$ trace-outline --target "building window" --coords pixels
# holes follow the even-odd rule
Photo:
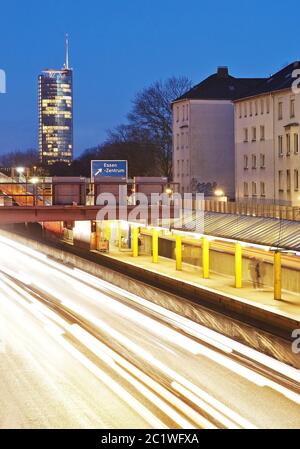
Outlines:
[[[290,118],[294,118],[295,116],[295,99],[290,99]]]
[[[290,138],[290,134],[286,134],[286,152],[287,156],[290,156],[291,152],[291,147],[290,142],[291,144]]]
[[[244,134],[244,142],[248,142],[248,128],[244,128],[243,130]]]
[[[249,115],[252,116],[253,115],[252,106],[252,101],[250,101],[249,104]]]
[[[244,155],[244,169],[248,169],[248,156],[246,155]]]
[[[256,99],[255,102],[255,115],[258,115],[258,103]]]
[[[264,101],[263,97],[260,101],[260,108],[261,114],[264,114]]]
[[[178,151],[180,146],[179,141],[180,137],[178,133],[176,136],[176,145]]]
[[[283,136],[279,135],[281,136],[278,136],[278,155],[279,157],[283,157]]]
[[[179,122],[179,106],[177,106],[176,109],[176,121]]]
[[[241,103],[239,103],[238,108],[239,114],[239,118],[242,118],[242,107]]]
[[[260,126],[260,139],[261,141],[265,140],[265,126],[261,125],[263,126]]]
[[[252,182],[252,196],[257,196],[257,187],[256,182]]]
[[[245,101],[244,106],[244,117],[247,117],[247,104]]]
[[[264,169],[265,167],[265,154],[261,153],[260,156],[260,168]]]
[[[297,191],[298,191],[299,187],[299,173],[298,169],[295,169],[294,172],[294,190]]]
[[[257,161],[256,155],[254,154],[252,154],[252,169],[256,169]]]
[[[260,193],[261,197],[265,197],[265,182],[260,182]]]
[[[256,127],[252,127],[252,141],[256,141]]]
[[[189,144],[188,139],[188,132],[186,132],[186,148],[188,148],[188,142]]]
[[[180,171],[180,162],[181,161],[177,160],[177,173],[179,177]]]
[[[181,132],[181,149],[184,149],[184,134],[185,133]]]
[[[299,153],[299,137],[297,133],[294,133],[294,153],[297,154]]]
[[[283,116],[283,103],[280,101],[278,104],[278,120],[282,120]]]
[[[248,183],[246,182],[244,182],[244,197],[248,197],[249,193],[248,188]]]
[[[189,116],[189,106],[187,103],[186,108],[186,119],[188,122]]]
[[[268,96],[266,99],[266,111],[268,115],[270,111],[270,99]]]
[[[189,160],[187,160],[186,163],[186,175],[189,176]]]
[[[290,170],[288,169],[286,173],[287,173],[287,191],[290,191],[291,189],[291,181]]]
[[[283,172],[281,169],[278,173],[279,186],[279,190],[282,191],[283,191]]]

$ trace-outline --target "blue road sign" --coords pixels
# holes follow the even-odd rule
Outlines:
[[[114,177],[127,178],[127,160],[91,160],[91,178],[104,177]]]

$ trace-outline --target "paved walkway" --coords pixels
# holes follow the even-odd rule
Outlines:
[[[242,289],[238,289],[234,287],[234,277],[221,275],[214,272],[210,272],[210,279],[202,279],[202,269],[185,263],[182,264],[182,271],[177,271],[175,267],[175,261],[164,257],[159,257],[159,264],[153,264],[151,256],[139,256],[135,259],[130,251],[120,251],[112,249],[109,254],[104,254],[108,257],[111,257],[126,263],[140,267],[157,274],[162,274],[171,278],[175,278],[184,282],[213,291],[221,293],[235,300],[257,306],[257,307],[295,320],[300,321],[300,295],[291,292],[283,291],[283,300],[277,302],[273,298],[273,291],[270,287],[255,289],[249,283],[245,283]]]

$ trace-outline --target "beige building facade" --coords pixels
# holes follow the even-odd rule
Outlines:
[[[263,82],[255,89],[242,98],[235,100],[235,168],[236,200],[241,201],[247,201],[295,206],[300,205],[300,164],[299,143],[300,127],[300,91],[297,87],[297,79],[300,63],[296,62],[286,67]]]
[[[210,76],[173,102],[173,181],[180,184],[180,193],[202,193],[209,197],[222,193],[229,198],[234,198],[235,192],[235,155],[234,128],[234,98],[240,95],[259,83],[261,79],[236,78],[229,75],[227,67],[219,67],[216,73]]]

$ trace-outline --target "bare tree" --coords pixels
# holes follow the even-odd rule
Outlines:
[[[161,174],[170,178],[172,175],[172,110],[171,105],[172,101],[184,94],[191,86],[191,81],[185,77],[173,77],[168,79],[164,82],[158,81],[143,90],[137,94],[133,101],[133,110],[128,114],[129,127],[139,133],[143,133],[147,140],[152,143],[156,150],[156,157],[161,170]]]

